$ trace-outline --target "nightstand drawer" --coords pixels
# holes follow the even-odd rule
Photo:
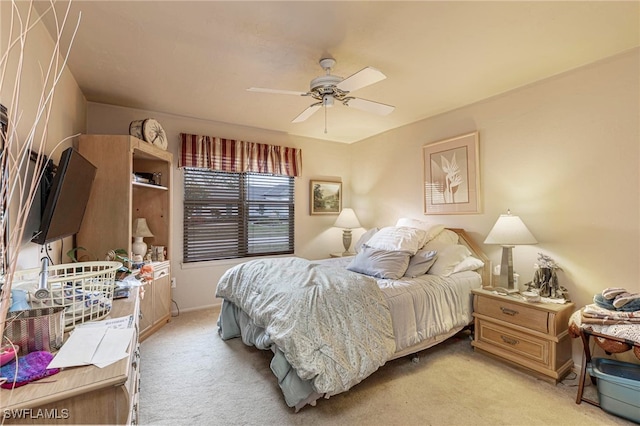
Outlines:
[[[507,300],[481,297],[477,299],[476,312],[489,317],[512,324],[517,325],[545,333],[549,333],[548,324],[548,312],[523,305],[523,304],[512,303]]]
[[[525,358],[548,367],[550,364],[550,341],[542,339],[504,327],[489,321],[479,320],[476,332],[478,342],[483,342],[490,345],[488,348],[481,345],[483,349],[487,350],[491,352],[495,349],[499,351],[505,351],[517,355],[520,359]]]

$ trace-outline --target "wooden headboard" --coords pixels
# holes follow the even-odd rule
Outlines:
[[[459,243],[466,246],[472,253],[476,257],[484,262],[484,267],[478,271],[482,277],[482,283],[483,287],[491,287],[491,282],[492,266],[491,262],[487,256],[471,238],[463,228],[446,228],[457,233],[459,237]]]

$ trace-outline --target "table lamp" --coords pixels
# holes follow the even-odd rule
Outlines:
[[[349,252],[352,240],[352,229],[361,227],[358,219],[353,209],[349,208],[343,208],[334,225],[334,227],[343,228],[343,243],[345,251],[344,250],[343,256],[353,255],[355,253]]]
[[[144,237],[154,237],[148,226],[145,218],[138,218],[134,220],[132,234],[134,241],[132,244],[132,251],[134,255],[139,255],[144,257],[147,252],[147,244],[143,240]]]
[[[510,209],[506,214],[502,214],[498,219],[483,243],[488,244],[497,244],[502,245],[502,255],[499,284],[499,287],[505,290],[509,293],[515,293],[519,290],[514,286],[513,266],[512,249],[515,245],[532,244],[537,244],[537,241],[520,218],[511,214]]]

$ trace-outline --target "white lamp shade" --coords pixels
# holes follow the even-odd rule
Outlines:
[[[348,229],[358,228],[361,227],[358,219],[353,209],[349,208],[343,208],[334,225],[336,227]]]
[[[132,232],[132,237],[152,237],[154,236],[148,227],[147,222],[145,218],[139,218],[134,220]]]
[[[520,218],[509,213],[500,215],[500,216],[484,241],[485,244],[497,244],[505,246],[512,246],[524,244],[537,244],[537,241]]]

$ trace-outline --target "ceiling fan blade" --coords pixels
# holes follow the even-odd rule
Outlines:
[[[358,98],[349,98],[344,102],[344,105],[365,111],[381,115],[387,115],[394,111],[395,107],[393,106],[381,103]]]
[[[306,109],[293,120],[292,119],[292,123],[298,123],[306,120],[307,119],[317,111],[322,105],[321,103],[315,103],[310,106]]]
[[[281,94],[294,95],[303,96],[308,95],[308,92],[304,92],[287,90],[260,88],[251,87],[245,90],[252,92],[258,92],[276,94]]]
[[[335,86],[342,91],[351,92],[380,81],[386,79],[386,75],[380,71],[372,67],[367,67],[346,78]]]

